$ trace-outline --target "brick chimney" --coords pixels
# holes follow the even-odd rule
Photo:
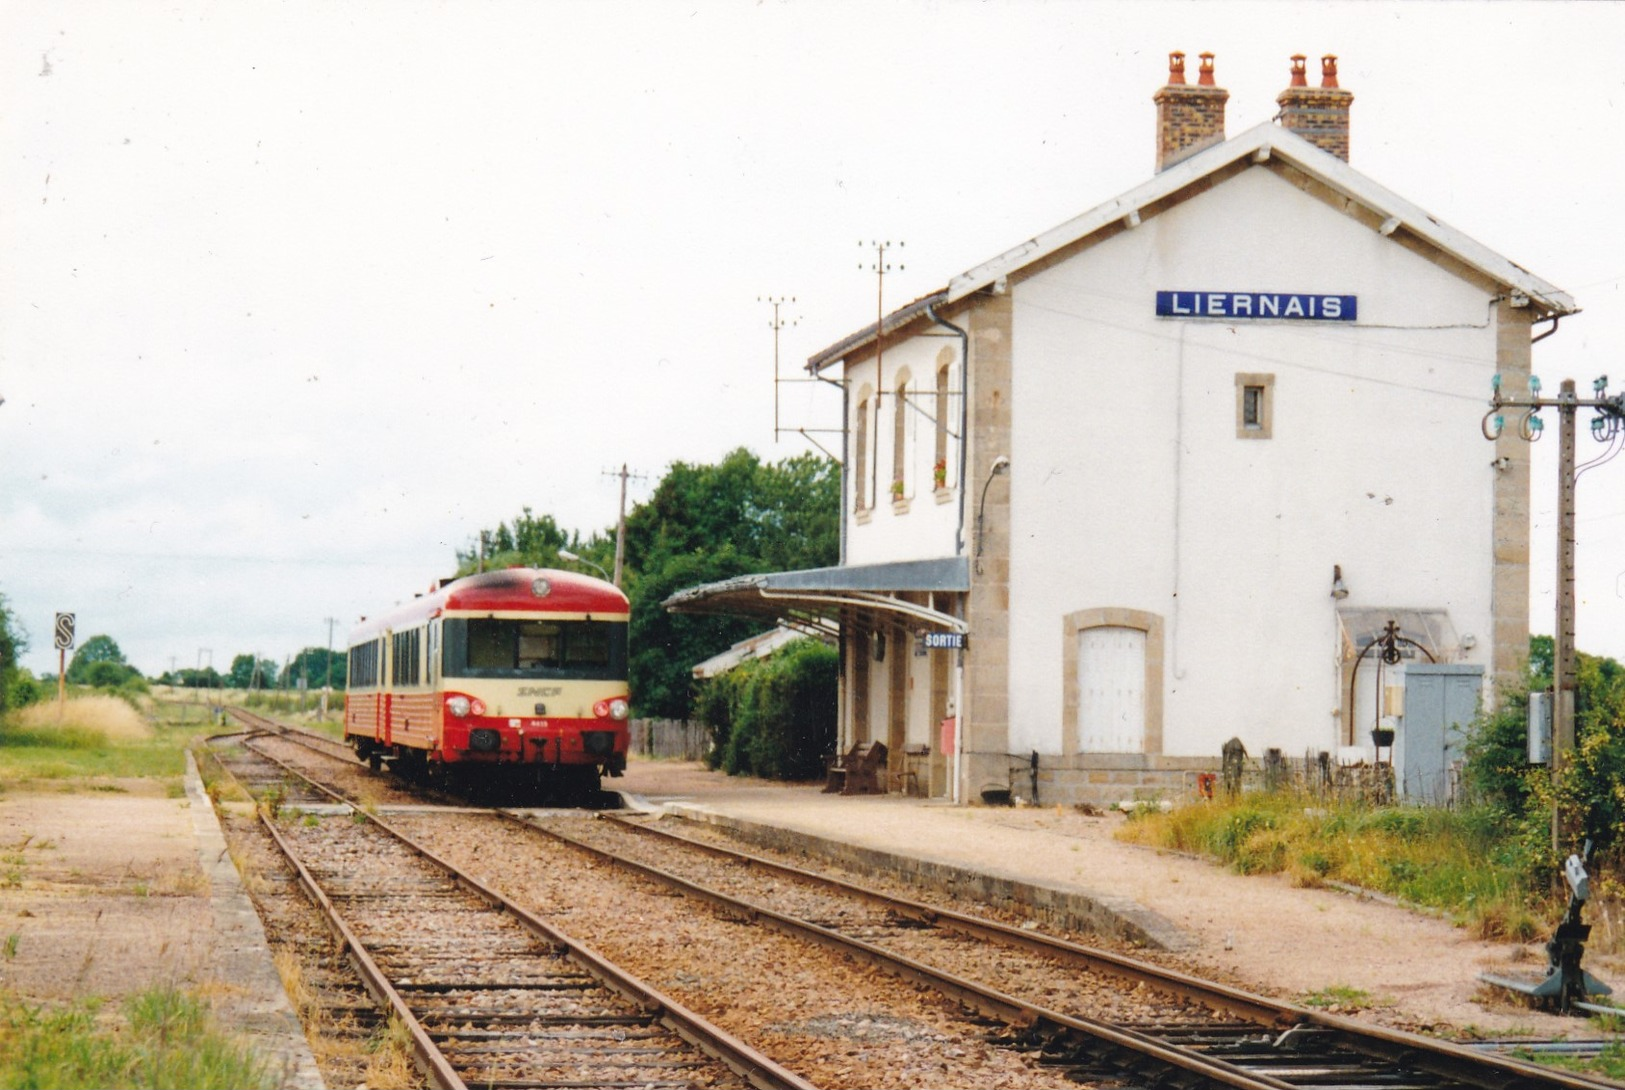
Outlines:
[[[1283,127],[1295,132],[1322,149],[1348,162],[1350,154],[1350,108],[1354,97],[1352,93],[1339,87],[1337,75],[1337,59],[1335,55],[1323,55],[1321,86],[1317,89],[1308,87],[1303,54],[1291,57],[1291,78],[1289,87],[1278,96],[1277,101],[1281,109],[1279,120]]]
[[[1224,140],[1224,112],[1229,93],[1214,84],[1213,53],[1201,53],[1198,82],[1194,87],[1185,82],[1185,55],[1174,51],[1169,58],[1170,71],[1167,85],[1156,91],[1153,100],[1158,110],[1156,171],[1160,172],[1180,161]]]

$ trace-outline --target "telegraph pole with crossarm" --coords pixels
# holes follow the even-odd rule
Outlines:
[[[1593,398],[1578,398],[1574,379],[1565,379],[1556,398],[1542,397],[1539,377],[1530,375],[1528,397],[1504,397],[1498,373],[1492,381],[1492,400],[1480,427],[1486,439],[1495,441],[1506,426],[1505,409],[1524,409],[1517,422],[1518,436],[1528,443],[1538,441],[1544,431],[1541,409],[1556,408],[1559,418],[1557,601],[1554,640],[1553,744],[1552,749],[1554,775],[1564,766],[1574,749],[1577,681],[1575,637],[1576,484],[1579,476],[1590,468],[1613,458],[1625,447],[1625,392],[1609,397],[1607,376],[1600,376],[1593,384]],[[1590,427],[1594,439],[1608,446],[1604,453],[1584,464],[1576,466],[1576,417],[1581,407],[1595,410]],[[1559,834],[1554,817],[1554,838]]]

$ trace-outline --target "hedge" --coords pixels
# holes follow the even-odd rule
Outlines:
[[[747,662],[722,675],[703,682],[696,693],[695,711],[710,727],[714,744],[707,761],[732,775],[745,774],[777,780],[806,780],[823,776],[826,759],[835,747],[839,658],[835,649],[813,639],[802,639],[787,645],[767,658]]]

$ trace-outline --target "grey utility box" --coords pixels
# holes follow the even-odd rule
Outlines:
[[[1528,706],[1528,760],[1531,765],[1550,765],[1552,752],[1553,710],[1552,692],[1530,692]]]

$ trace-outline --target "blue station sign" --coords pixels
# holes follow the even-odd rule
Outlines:
[[[1332,295],[1300,293],[1227,291],[1157,291],[1156,296],[1156,316],[1164,317],[1218,318],[1247,320],[1262,319],[1339,321],[1355,321],[1357,317],[1357,297],[1353,295]]]

